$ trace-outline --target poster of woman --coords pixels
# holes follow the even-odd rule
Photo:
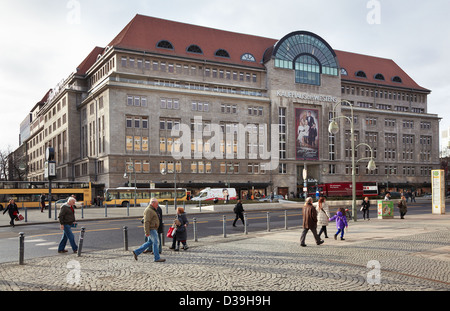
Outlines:
[[[318,133],[319,125],[319,111],[316,109],[295,108],[296,120],[296,160],[319,160],[319,137]]]

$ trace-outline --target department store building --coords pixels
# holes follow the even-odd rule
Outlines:
[[[174,183],[195,192],[206,187],[235,187],[240,194],[258,193],[299,194],[303,187],[302,170],[307,167],[307,184],[351,181],[351,119],[354,127],[355,146],[364,143],[371,146],[377,168],[373,171],[366,170],[367,160],[357,161],[355,173],[358,181],[376,181],[382,189],[389,180],[389,190],[407,189],[421,192],[430,187],[430,170],[439,168],[439,116],[427,112],[427,97],[431,91],[420,86],[392,60],[335,50],[319,35],[305,31],[292,32],[281,38],[273,39],[219,30],[140,15],[136,15],[106,47],[95,47],[74,72],[49,91],[30,111],[31,120],[26,139],[29,180],[44,180],[45,148],[51,146],[56,149],[57,181],[92,181],[99,189],[134,184],[134,171],[138,187],[173,187]],[[335,135],[328,133],[328,125],[333,116],[347,116],[339,119],[340,131]],[[356,148],[356,159],[371,157],[370,149],[364,145]],[[162,175],[161,170],[166,168],[168,175]],[[126,171],[131,178],[123,179]]]

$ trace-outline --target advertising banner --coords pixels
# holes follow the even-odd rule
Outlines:
[[[432,178],[431,182],[432,186],[432,214],[445,214],[445,183],[444,170],[432,170]]]
[[[317,109],[295,108],[296,132],[296,160],[319,160],[319,112]]]
[[[378,209],[378,218],[381,219],[389,219],[394,218],[394,206],[393,201],[389,201],[379,200],[377,201]]]

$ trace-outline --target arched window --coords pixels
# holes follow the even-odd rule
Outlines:
[[[220,49],[215,52],[215,56],[223,57],[226,58],[230,58],[230,57],[229,53],[225,50],[224,49]]]
[[[347,76],[348,74],[347,70],[345,68],[341,68],[341,75]]]
[[[246,53],[242,55],[241,58],[242,61],[256,62],[256,60],[254,56],[250,53]]]
[[[193,45],[195,44],[191,45],[187,48],[187,52],[199,54],[203,54],[203,52],[201,48],[197,45]]]
[[[377,74],[376,74],[374,78],[377,80],[381,80],[384,81],[385,79],[383,75],[379,73]]]
[[[355,74],[355,76],[363,78],[367,78],[367,77],[364,71],[357,71]]]
[[[402,79],[398,76],[396,76],[392,78],[392,80],[393,82],[402,83]]]
[[[336,55],[334,51],[324,39],[312,33],[304,31],[297,31],[289,34],[282,38],[275,46],[272,55],[275,67],[295,70],[295,79],[297,83],[302,83],[316,85],[320,85],[320,74],[339,76],[339,68]]]
[[[157,43],[157,47],[160,48],[173,50],[174,49],[173,45],[168,41],[166,40],[162,40]]]

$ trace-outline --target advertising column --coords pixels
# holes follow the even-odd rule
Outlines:
[[[432,214],[445,214],[445,185],[444,170],[432,170],[432,178],[431,182],[432,186]]]

